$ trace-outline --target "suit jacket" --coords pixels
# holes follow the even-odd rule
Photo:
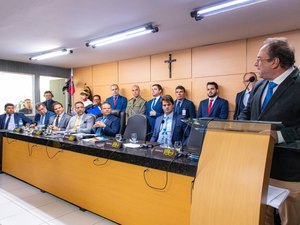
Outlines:
[[[253,88],[247,105],[241,113],[238,119],[247,120],[274,121],[279,121],[283,123],[284,127],[281,132],[285,142],[289,143],[300,139],[300,100],[299,96],[300,84],[300,74],[297,67],[278,87],[263,111],[261,111],[261,99],[265,88],[267,87],[268,81],[264,80],[258,81]],[[287,146],[280,148],[275,146],[271,170],[271,177],[276,179],[288,181],[296,181],[300,182],[300,152],[294,151]]]
[[[45,116],[44,125],[47,126],[49,125],[49,120],[51,116],[55,115],[55,113],[51,111],[48,111],[48,109]],[[37,113],[34,118],[34,122],[37,124],[40,122],[41,116],[39,113]]]
[[[108,115],[105,120],[104,122],[106,125],[106,127],[102,128],[102,133],[103,134],[107,136],[111,136],[113,137],[119,132],[120,128],[120,118],[117,117],[113,115]],[[104,118],[102,117],[98,117],[100,118],[97,118],[96,122],[99,121],[100,121]],[[93,132],[96,133],[98,129],[101,129],[101,128],[97,128],[97,129],[93,128]]]
[[[175,141],[182,141],[183,145],[186,145],[187,141],[190,131],[189,127],[186,126],[188,125],[184,123],[180,120],[183,118],[181,115],[177,115],[174,113],[173,115],[171,132],[172,142],[173,145]],[[150,141],[155,142],[158,140],[159,134],[161,130],[162,125],[162,121],[164,117],[164,115],[163,115],[159,117],[158,117],[155,122],[155,125],[152,137],[151,137]]]
[[[24,115],[23,113],[14,113],[14,120],[16,124],[18,124],[21,117],[23,124],[24,126],[26,123],[30,123],[31,125],[32,121],[32,120]],[[7,114],[4,114],[0,115],[0,129],[5,129],[5,122]]]
[[[238,93],[237,93],[235,101],[235,110],[233,118],[235,120],[239,119],[238,118],[239,113],[245,108],[245,106],[243,102],[244,94],[245,94],[245,90],[242,91]]]
[[[184,99],[182,102],[181,106],[180,106],[178,111],[176,110],[177,111],[176,114],[181,115],[182,115],[182,110],[185,109],[186,111],[186,116],[184,117],[189,118],[196,118],[196,113],[195,106],[193,102],[187,99]],[[177,102],[179,100],[175,100],[174,105],[175,109],[176,108]]]
[[[118,109],[123,111],[124,112],[126,111],[127,103],[127,98],[120,95],[117,98],[116,105],[114,105],[114,100],[113,102],[114,96],[112,96],[106,99],[106,101],[110,103],[113,110],[114,109]]]
[[[58,125],[58,129],[59,127],[61,131],[67,130],[66,129],[66,128],[71,117],[71,116],[65,113],[64,113],[62,117],[60,119]],[[49,125],[54,125],[54,122],[57,115],[53,115],[55,116],[51,116],[49,119]]]
[[[84,133],[88,133],[88,134],[92,132],[92,128],[94,124],[95,120],[95,116],[91,114],[83,114],[83,115],[80,121],[79,128],[80,128],[80,132]],[[77,115],[70,117],[70,119],[68,125],[66,129],[66,131],[70,130],[75,126],[77,118]]]
[[[228,101],[219,97],[218,96],[212,106],[209,116],[208,113],[208,109],[209,99],[204,99],[206,100],[201,101],[198,109],[198,118],[205,117],[209,117],[223,119],[227,119],[229,110],[228,107]]]
[[[47,100],[43,102],[45,104],[48,111],[52,111],[53,112],[54,111],[52,107],[53,103],[57,102],[52,99],[49,100]]]
[[[156,111],[156,116],[150,116],[150,111],[152,110],[151,105],[152,107],[152,103],[154,99],[154,98],[147,102],[146,111],[146,115],[148,119],[150,127],[150,131],[153,132],[155,124],[155,122],[156,118],[164,114],[164,112],[162,108],[161,100],[161,96],[157,101],[153,107],[153,110]]]

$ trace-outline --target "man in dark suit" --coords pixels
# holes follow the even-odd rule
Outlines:
[[[195,106],[193,102],[187,99],[186,98],[186,91],[184,87],[182,86],[177,86],[175,90],[176,99],[174,103],[175,109],[174,109],[177,115],[181,115],[186,118],[195,118],[196,116]]]
[[[40,125],[44,127],[45,128],[49,125],[49,121],[50,117],[55,115],[55,113],[51,111],[48,111],[45,104],[43,103],[37,103],[36,106],[36,110],[37,112],[34,118],[34,124],[30,125],[33,127],[37,125]]]
[[[146,115],[148,119],[150,127],[150,131],[153,132],[156,118],[160,116],[164,113],[162,108],[161,101],[161,97],[163,90],[161,85],[159,84],[153,84],[152,87],[152,95],[154,98],[147,102],[146,109]]]
[[[64,112],[64,108],[62,104],[58,102],[55,102],[53,105],[53,109],[56,115],[50,117],[49,120],[49,127],[54,131],[62,131],[66,130],[66,128],[71,117],[71,116]]]
[[[52,109],[53,105],[53,104],[55,101],[53,99],[54,96],[53,93],[49,90],[44,92],[44,96],[46,100],[46,101],[43,102],[45,105],[48,111],[52,111],[53,113],[53,107]]]
[[[32,120],[27,117],[22,113],[15,113],[15,106],[11,103],[6,103],[4,109],[6,113],[1,115],[0,116],[0,129],[14,130],[16,127],[16,123],[18,127],[21,120],[24,126],[27,123],[32,123]]]
[[[228,101],[219,97],[218,96],[218,84],[215,82],[208,82],[207,85],[207,94],[209,98],[204,100],[200,102],[198,110],[198,118],[207,117],[222,119],[227,119],[229,110],[228,107]]]
[[[246,88],[242,91],[238,93],[237,93],[235,102],[235,110],[233,118],[235,120],[237,120],[239,114],[244,108],[247,104],[250,94],[254,84],[256,83],[257,79],[257,77],[255,73],[253,72],[247,72],[249,73],[245,73],[243,77],[243,83],[245,87]],[[254,81],[250,81],[248,80],[252,77],[254,77]]]
[[[101,106],[101,111],[103,116],[98,118],[93,126],[94,130],[93,128],[94,133],[98,136],[107,135],[105,136],[110,136],[114,137],[119,131],[120,129],[120,118],[117,117],[111,114],[112,112],[112,108],[109,102],[103,102]]]
[[[276,186],[289,189],[290,193],[287,198],[279,208],[279,213],[282,225],[291,225],[300,224],[300,153],[299,149],[290,148],[288,144],[300,139],[300,72],[294,65],[295,61],[294,50],[285,38],[269,38],[264,43],[258,53],[255,65],[259,71],[259,75],[263,80],[258,81],[253,88],[247,107],[240,114],[239,119],[248,120],[275,121],[283,122],[284,127],[279,131],[268,131],[273,136],[277,143],[282,143],[283,147],[275,147],[273,155],[270,184]],[[272,212],[274,210],[268,206],[267,211],[266,224],[274,224]]]
[[[126,111],[127,103],[127,98],[119,94],[119,86],[116,84],[114,84],[111,86],[112,96],[106,99],[107,102],[109,102],[113,110],[114,109],[118,109],[124,112]]]
[[[175,141],[182,141],[184,145],[186,144],[188,136],[189,136],[189,130],[186,124],[181,121],[182,117],[183,116],[177,114],[173,112],[174,107],[174,103],[173,98],[169,95],[165,95],[167,96],[163,96],[161,100],[164,113],[164,114],[156,119],[155,124],[154,131],[150,141],[155,142],[157,142],[161,144],[165,144],[163,138],[167,138],[168,147],[170,144],[174,144]],[[165,133],[167,135],[164,137]]]
[[[72,116],[69,121],[66,131],[73,132],[90,134],[92,132],[92,128],[95,121],[95,116],[91,114],[86,114],[85,111],[84,103],[80,101],[79,101],[74,104],[76,115]]]

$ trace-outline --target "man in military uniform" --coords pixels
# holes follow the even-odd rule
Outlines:
[[[146,110],[146,102],[140,95],[140,89],[138,85],[133,85],[131,90],[132,90],[133,99],[132,97],[128,102],[126,110],[126,119],[127,119],[133,115],[138,114],[145,114]]]

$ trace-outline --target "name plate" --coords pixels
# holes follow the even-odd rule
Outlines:
[[[63,139],[69,141],[77,141],[77,139],[75,135],[64,135]]]
[[[113,141],[106,141],[105,143],[105,147],[114,148],[114,149],[118,149],[122,148],[122,143],[121,142]]]
[[[23,133],[25,131],[21,128],[15,128],[13,131],[17,133]]]
[[[159,147],[155,147],[154,149],[153,147],[152,154],[154,156],[165,157],[170,158],[174,158],[176,156],[177,152],[176,150],[172,149]]]
[[[43,134],[43,131],[41,130],[33,130],[32,133],[32,135],[39,136]]]

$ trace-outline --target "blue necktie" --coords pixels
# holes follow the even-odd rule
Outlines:
[[[265,110],[264,109],[270,100],[273,94],[273,90],[277,85],[277,84],[273,82],[269,82],[267,92],[262,106],[261,110]]]
[[[180,109],[182,102],[180,101],[178,101],[176,105],[176,110],[175,110],[177,114],[180,114]]]
[[[156,103],[156,98],[154,98],[152,102],[151,109],[153,109]]]
[[[11,114],[9,114],[7,121],[6,121],[4,129],[7,129],[11,118]]]

